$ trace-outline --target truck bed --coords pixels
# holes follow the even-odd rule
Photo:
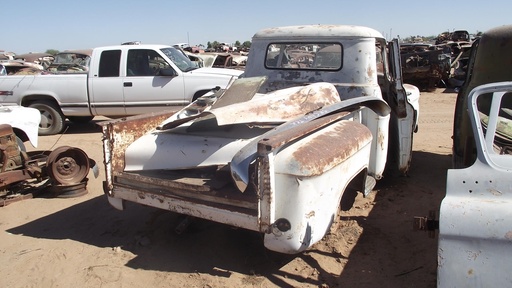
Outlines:
[[[124,154],[128,146],[138,138],[152,129],[176,112],[168,111],[135,116],[100,123],[104,131],[104,148],[105,169],[112,169],[112,178],[113,187],[109,187],[106,180],[105,194],[109,195],[109,191],[123,198],[137,202],[137,199],[130,199],[135,196],[140,199],[151,197],[158,200],[162,203],[185,203],[202,204],[206,206],[234,211],[250,216],[258,216],[258,198],[252,186],[242,193],[234,186],[227,166],[223,167],[214,166],[182,170],[150,170],[125,172]]]

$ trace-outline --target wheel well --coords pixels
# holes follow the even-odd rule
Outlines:
[[[60,106],[56,100],[52,97],[47,95],[31,95],[23,98],[22,103],[21,101],[21,106],[27,107],[36,102],[45,102],[53,104],[53,106],[57,109],[62,113],[61,109],[60,111]]]
[[[358,192],[364,193],[367,173],[367,169],[364,169],[356,175],[349,183],[343,193],[340,203],[340,207],[342,211],[347,211],[351,209],[355,201]]]
[[[17,137],[21,139],[24,142],[28,141],[29,139],[26,133],[22,130],[18,128],[12,127],[13,131]]]

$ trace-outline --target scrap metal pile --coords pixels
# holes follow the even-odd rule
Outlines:
[[[0,167],[0,206],[4,206],[17,201],[37,196],[45,192],[50,192],[51,196],[56,197],[75,197],[83,195],[87,193],[86,187],[89,168],[95,165],[95,162],[89,158],[85,152],[78,148],[66,146],[60,147],[52,151],[38,151],[24,152],[18,143],[17,138],[12,128],[9,124],[0,124],[0,156],[1,160]]]
[[[437,87],[442,86],[457,89],[462,85],[466,77],[467,64],[472,43],[469,33],[464,30],[458,30],[451,33],[445,31],[437,36],[435,44],[421,43],[405,43],[401,44],[401,54],[402,70],[404,81],[418,86],[421,90],[431,91]]]

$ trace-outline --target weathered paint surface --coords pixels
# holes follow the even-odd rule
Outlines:
[[[364,125],[351,121],[342,121],[343,125],[337,126],[334,130],[327,133],[323,133],[318,136],[311,139],[306,145],[299,147],[295,150],[291,161],[298,171],[291,171],[288,173],[297,173],[300,175],[319,175],[331,169],[335,166],[345,161],[359,150],[370,142],[372,137],[370,132]],[[341,143],[344,145],[339,145]]]
[[[498,136],[502,119],[510,120],[512,115],[500,114],[503,108],[510,108],[512,101],[512,81],[478,86],[469,94],[469,113],[476,144],[477,158],[474,164],[468,168],[448,170],[446,196],[443,200],[440,208],[439,227],[438,271],[438,287],[510,287],[512,283],[512,275],[509,270],[512,263],[512,157],[511,153],[512,137],[504,141]],[[482,118],[479,109],[483,101],[478,101],[478,97],[492,100],[487,117]]]

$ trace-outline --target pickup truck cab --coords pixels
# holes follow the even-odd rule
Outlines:
[[[224,88],[243,71],[215,68],[198,68],[180,51],[167,45],[147,45],[122,45],[96,48],[92,50],[89,67],[82,73],[72,73],[58,74],[44,73],[40,75],[0,76],[0,103],[4,105],[19,105],[38,109],[42,113],[39,135],[49,135],[62,132],[65,126],[65,119],[76,122],[88,122],[95,116],[120,117],[164,110],[179,110],[208,91],[218,86]]]
[[[420,91],[416,86],[403,83],[398,40],[386,41],[378,31],[368,27],[349,25],[304,25],[269,28],[259,31],[253,36],[251,47],[243,77],[268,76],[268,81],[263,84],[258,92],[265,93],[284,88],[320,82],[328,82],[335,86],[342,101],[363,96],[371,96],[384,100],[391,109],[388,119],[379,119],[377,123],[366,122],[367,125],[378,125],[372,137],[386,139],[380,143],[373,142],[370,175],[379,180],[382,176],[382,169],[387,163],[386,172],[392,175],[407,174],[411,163],[413,134],[418,128]],[[374,117],[369,114],[362,117]]]

